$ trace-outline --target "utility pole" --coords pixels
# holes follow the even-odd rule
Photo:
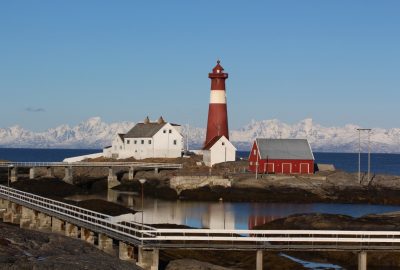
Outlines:
[[[361,132],[364,131],[368,132],[368,171],[367,176],[368,182],[370,179],[370,157],[371,153],[370,144],[370,134],[372,129],[368,128],[358,128],[359,138],[359,152],[358,171],[358,180],[360,184],[361,182]]]

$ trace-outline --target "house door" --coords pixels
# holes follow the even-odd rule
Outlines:
[[[300,173],[307,173],[307,175],[310,171],[309,170],[309,164],[307,163],[301,163],[300,166]]]
[[[282,163],[282,173],[286,174],[290,174],[291,172],[291,163]]]

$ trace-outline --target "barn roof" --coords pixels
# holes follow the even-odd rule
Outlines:
[[[260,154],[260,159],[286,159],[293,160],[297,159],[308,160],[315,160],[310,146],[307,139],[271,139],[257,138],[256,141]]]
[[[154,136],[166,123],[165,122],[163,123],[152,122],[148,123],[140,123],[136,124],[133,128],[126,133],[124,137],[127,138],[150,138]]]

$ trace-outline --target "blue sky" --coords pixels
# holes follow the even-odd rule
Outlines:
[[[202,127],[206,126],[210,83],[207,76],[218,58],[230,76],[227,82],[229,123],[231,128],[240,127],[252,120],[277,118],[290,124],[309,117],[326,126],[352,123],[367,127],[399,127],[400,73],[400,1],[371,1],[367,0],[307,1],[92,1],[14,1],[0,1],[0,128],[16,124],[37,131],[65,123],[73,125],[93,116],[99,116],[107,122],[141,120],[147,115],[154,119],[161,115],[170,121]]]

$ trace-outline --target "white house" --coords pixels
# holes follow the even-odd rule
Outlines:
[[[135,159],[156,158],[170,158],[181,157],[183,150],[183,137],[181,134],[181,126],[179,125],[166,122],[161,116],[157,122],[151,122],[147,117],[143,123],[138,123],[130,130],[125,134],[117,134],[113,139],[111,147],[107,148],[104,148],[103,152],[105,157],[122,158],[134,157]]]
[[[205,165],[210,167],[218,163],[230,161],[236,161],[236,149],[233,145],[226,137],[222,135],[223,136],[218,136],[214,137],[211,141],[204,146],[203,151],[203,161]]]

